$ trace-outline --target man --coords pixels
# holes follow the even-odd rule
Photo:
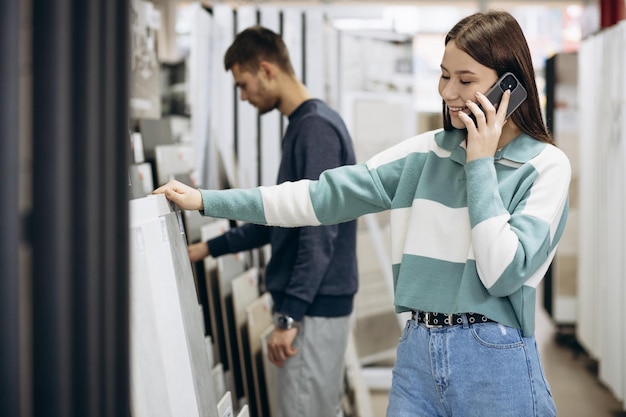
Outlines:
[[[277,380],[278,417],[308,416],[313,417],[342,415],[341,402],[343,388],[344,356],[350,329],[349,318],[358,284],[356,253],[356,220],[337,225],[286,229],[246,224],[210,241],[192,245],[188,248],[190,259],[195,262],[209,255],[214,257],[271,244],[272,256],[266,268],[265,284],[273,299],[275,329],[268,341],[269,360],[278,367]],[[225,69],[231,71],[242,99],[256,107],[261,115],[277,108],[290,121],[282,142],[282,158],[277,183],[302,179],[317,179],[324,170],[356,162],[350,136],[340,116],[320,100],[312,98],[304,85],[296,77],[285,46],[280,36],[265,28],[256,26],[239,33],[224,56]]]

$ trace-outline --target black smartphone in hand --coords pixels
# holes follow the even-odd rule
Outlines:
[[[514,74],[507,72],[501,76],[485,95],[489,99],[496,109],[497,109],[503,95],[506,90],[510,90],[511,93],[506,115],[507,120],[513,112],[522,104],[527,97],[527,92]],[[476,125],[476,120],[474,115],[470,113],[470,116]],[[479,103],[479,107],[484,111],[482,107]]]

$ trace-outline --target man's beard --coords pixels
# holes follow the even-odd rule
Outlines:
[[[271,104],[267,103],[262,103],[264,104],[257,107],[257,108],[259,116],[263,115],[279,107],[279,100],[277,100]]]

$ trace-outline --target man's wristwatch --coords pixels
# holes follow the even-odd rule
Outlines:
[[[297,322],[291,317],[287,315],[280,313],[274,313],[273,318],[274,324],[278,329],[287,330],[298,327],[299,322]]]

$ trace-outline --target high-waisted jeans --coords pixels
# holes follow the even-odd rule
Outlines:
[[[463,324],[440,328],[428,328],[414,319],[408,320],[399,342],[389,398],[387,417],[547,417],[556,416],[555,405],[541,365],[534,337],[523,337],[520,330],[493,323],[469,324],[463,315]]]

